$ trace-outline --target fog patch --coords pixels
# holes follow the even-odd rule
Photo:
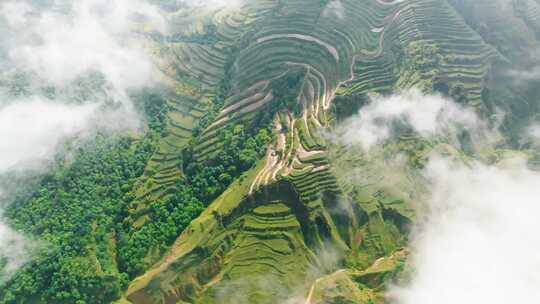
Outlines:
[[[414,233],[412,263],[415,270],[411,285],[393,288],[391,292],[394,303],[402,304],[461,303],[538,303],[540,299],[540,257],[537,253],[540,243],[540,236],[537,232],[540,227],[537,218],[540,211],[540,174],[529,170],[522,159],[496,166],[474,162],[468,165],[442,158],[436,158],[431,160],[425,171],[425,175],[431,182],[432,195],[428,202],[431,212],[427,221],[419,226]]]
[[[266,301],[262,303],[275,303],[271,298],[276,299],[285,297],[287,293],[287,290],[284,286],[277,282],[275,277],[271,276],[259,275],[261,276],[249,276],[249,278],[239,279],[221,284],[217,289],[216,296],[216,302],[219,303],[242,304],[249,304],[255,302],[256,296],[252,299],[251,296],[264,293]]]
[[[465,130],[471,135],[471,142],[484,153],[483,149],[496,152],[497,157],[477,158],[475,154],[470,155],[447,153],[434,149],[427,155],[424,166],[417,168],[407,168],[424,181],[428,194],[422,198],[424,207],[411,235],[411,256],[412,278],[406,285],[390,287],[388,294],[389,302],[399,304],[466,303],[538,303],[540,299],[540,258],[536,251],[540,246],[539,224],[537,218],[540,211],[540,173],[528,167],[528,156],[523,152],[498,149],[499,139],[498,125],[482,120],[472,110],[464,108],[441,96],[423,95],[415,90],[397,95],[377,98],[361,109],[359,113],[339,126],[331,138],[338,143],[352,147],[360,146],[365,154],[381,152],[375,149],[388,143],[399,142],[399,136],[406,130],[434,144],[449,144],[459,150],[457,137]],[[539,127],[530,127],[527,136],[539,138]],[[399,154],[392,157],[400,158],[404,156]]]
[[[160,17],[157,9],[144,2],[121,0],[112,2],[103,0],[84,0],[64,3],[58,2],[44,10],[31,2],[8,2],[3,4],[0,11],[9,28],[8,42],[0,46],[5,51],[10,68],[28,74],[42,82],[55,87],[62,87],[70,84],[86,73],[97,72],[103,76],[110,94],[116,101],[128,103],[127,91],[155,83],[160,74],[137,41],[133,31],[133,16],[139,16],[157,24],[156,29],[166,31],[165,19]]]
[[[345,15],[345,9],[341,1],[342,0],[330,0],[326,6],[323,11],[323,16],[328,17],[336,17],[340,19],[344,19]]]
[[[535,140],[540,141],[540,125],[534,125],[529,128],[528,133],[529,137],[530,137]]]
[[[331,137],[340,144],[349,145],[359,145],[366,151],[380,145],[389,140],[395,140],[403,130],[410,130],[425,138],[431,138],[437,136],[447,136],[449,140],[457,141],[456,135],[461,130],[474,130],[479,131],[474,135],[481,136],[488,130],[486,125],[479,119],[473,111],[464,108],[448,99],[438,95],[424,95],[416,90],[409,91],[387,97],[376,97],[368,105],[364,106],[358,114],[348,119],[338,126]]]
[[[213,10],[228,9],[235,9],[240,8],[243,4],[245,0],[180,0],[179,3],[184,6],[192,8],[203,9]]]
[[[516,69],[508,71],[507,75],[512,78],[514,82],[519,82],[535,80],[539,80],[540,78],[540,66],[536,66],[531,68],[527,69],[516,70]]]
[[[220,282],[214,289],[214,298],[217,303],[221,303],[248,304],[256,302],[272,304],[274,303],[287,304],[307,304],[311,303],[310,298],[312,288],[316,287],[317,279],[333,273],[338,268],[343,257],[343,252],[336,248],[331,243],[326,243],[315,251],[314,255],[316,259],[313,264],[309,264],[304,272],[287,274],[298,278],[293,286],[287,286],[286,282],[281,282],[282,275],[273,272],[264,273],[260,271],[256,274],[245,274],[244,277]]]
[[[10,228],[3,220],[0,214],[0,245],[1,243],[0,252],[0,284],[3,283],[11,277],[16,271],[20,267],[31,259],[31,254],[33,249],[37,248],[37,243],[33,241],[29,241],[26,237]]]
[[[91,104],[80,106],[72,106],[47,102],[36,98],[26,102],[16,103],[0,109],[0,153],[0,174],[10,170],[20,170],[33,161],[38,162],[42,160],[51,159],[54,155],[57,146],[62,139],[76,135],[86,129],[90,123],[90,118],[96,111],[96,104]]]
[[[19,27],[24,26],[27,18],[27,14],[31,12],[31,7],[28,3],[17,1],[18,2],[13,1],[4,3],[0,7],[0,16],[7,22],[7,26],[11,29]]]
[[[74,138],[80,139],[98,132],[136,131],[142,127],[141,118],[136,111],[131,97],[145,88],[160,85],[162,75],[145,49],[143,32],[147,30],[164,33],[168,31],[167,20],[158,7],[143,0],[53,0],[49,1],[7,0],[0,3],[0,99],[0,174],[19,172],[42,174],[48,169],[65,141]],[[5,280],[30,258],[31,250],[37,243],[16,232],[2,220],[2,214],[8,202],[6,198],[0,197],[0,281]],[[3,189],[0,185],[0,193],[11,189]]]

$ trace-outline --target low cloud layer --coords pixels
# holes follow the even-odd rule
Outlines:
[[[0,283],[11,276],[16,270],[27,262],[31,257],[32,250],[37,246],[35,242],[31,242],[24,236],[13,230],[0,219],[0,265],[2,268],[0,271]]]
[[[89,134],[101,130],[112,132],[122,130],[133,130],[140,128],[140,120],[130,97],[141,89],[159,84],[161,75],[142,45],[139,32],[143,29],[167,33],[167,23],[159,8],[143,0],[55,0],[49,1],[27,0],[9,0],[0,2],[0,107],[0,174],[23,170],[40,170],[47,167],[41,165],[51,161],[65,139]],[[28,259],[28,249],[34,244],[4,224],[1,213],[7,201],[0,197],[0,266],[5,265],[4,270],[0,272],[0,280],[4,279]]]
[[[6,38],[7,42],[0,45],[5,54],[8,68],[27,73],[41,82],[56,87],[62,87],[71,84],[87,73],[96,72],[103,76],[110,94],[115,101],[126,102],[128,98],[125,94],[127,90],[139,88],[151,84],[157,79],[158,74],[152,62],[133,38],[133,16],[137,16],[146,22],[155,25],[155,30],[166,31],[165,19],[159,15],[159,10],[143,1],[127,1],[83,0],[81,1],[57,1],[45,8],[30,1],[9,1],[0,5],[0,14],[10,33]]]
[[[39,99],[26,101],[12,104],[0,110],[0,154],[0,173],[10,170],[18,170],[23,169],[33,161],[37,162],[52,158],[60,141],[65,138],[73,136],[87,129],[91,118],[96,112],[97,108],[95,104],[90,104],[79,106],[71,106],[63,104],[57,104]]]
[[[455,136],[459,130],[465,129],[470,130],[485,131],[486,129],[482,122],[477,118],[476,114],[447,99],[437,95],[425,96],[418,91],[412,90],[401,94],[376,98],[369,104],[362,108],[360,112],[340,125],[335,132],[340,143],[350,145],[359,145],[366,151],[398,136],[397,128],[409,128],[423,137],[429,138],[437,136]]]
[[[534,139],[540,141],[540,125],[535,125],[531,127],[530,126],[528,133],[529,133],[528,135]]]
[[[244,2],[244,0],[181,0],[178,2],[182,5],[190,7],[201,8],[213,10],[225,9],[230,8],[237,8],[241,6]]]
[[[537,219],[540,209],[540,173],[529,169],[524,153],[508,153],[498,163],[489,164],[473,159],[466,161],[433,152],[424,168],[418,172],[427,183],[429,192],[424,203],[428,211],[426,220],[418,223],[412,233],[411,256],[412,277],[408,285],[390,288],[389,297],[394,304],[406,304],[461,303],[465,304],[486,303],[540,303],[540,256],[536,253],[540,246],[540,223]],[[498,132],[476,116],[473,111],[464,108],[440,96],[427,96],[415,91],[376,99],[353,117],[337,128],[334,140],[349,146],[359,146],[368,153],[378,146],[397,139],[404,126],[426,139],[444,138],[449,140],[451,144],[459,132],[464,129],[478,137],[472,137],[478,147],[491,146],[498,138]],[[538,137],[538,127],[531,127],[525,136]]]
[[[326,17],[336,17],[342,20],[345,16],[345,9],[341,0],[330,0],[324,9],[322,14]]]
[[[425,172],[426,177],[432,182],[432,196],[428,203],[432,211],[427,222],[417,229],[412,246],[414,252],[412,262],[415,271],[410,285],[394,289],[392,293],[396,304],[464,303],[462,304],[487,303],[499,304],[514,303],[532,304],[540,302],[540,257],[537,252],[540,242],[538,215],[540,211],[540,174],[529,170],[520,159],[513,163],[499,166],[490,166],[476,162],[468,166],[439,158],[431,161]]]

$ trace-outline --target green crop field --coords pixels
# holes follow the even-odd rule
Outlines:
[[[405,155],[410,172],[423,167],[434,150],[467,161],[477,158],[496,159],[500,149],[528,149],[514,137],[524,126],[540,117],[535,88],[507,80],[500,70],[519,69],[529,64],[522,54],[540,45],[540,0],[508,0],[505,8],[514,10],[510,19],[492,1],[482,0],[473,5],[457,0],[246,0],[231,8],[199,9],[167,1],[152,0],[163,8],[172,30],[158,36],[140,29],[143,42],[167,84],[140,98],[148,123],[141,136],[123,135],[111,141],[103,140],[95,150],[89,147],[75,151],[72,169],[66,164],[38,182],[36,189],[20,197],[5,216],[18,229],[51,245],[0,286],[0,303],[114,303],[119,304],[234,303],[389,303],[385,296],[386,285],[406,278],[411,227],[421,219],[427,181],[393,166],[388,155]],[[429,141],[407,133],[394,143],[380,147],[375,158],[332,138],[333,132],[373,98],[411,90],[447,97],[494,123],[500,123],[503,138],[494,149],[473,155],[464,147],[440,139]],[[504,119],[496,118],[501,108],[508,114]]]

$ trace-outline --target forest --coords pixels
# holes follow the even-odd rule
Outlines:
[[[185,156],[185,175],[177,184],[175,193],[155,202],[151,208],[151,220],[140,228],[124,223],[133,197],[132,191],[135,182],[144,172],[146,164],[154,152],[160,136],[167,122],[167,105],[157,93],[147,93],[140,97],[139,109],[147,118],[147,126],[142,134],[111,135],[103,133],[83,142],[73,142],[57,159],[61,160],[50,173],[41,177],[35,189],[30,189],[31,195],[26,194],[16,198],[6,215],[12,226],[41,241],[35,258],[13,277],[0,292],[1,303],[20,303],[22,298],[29,299],[39,295],[45,303],[106,303],[118,299],[127,286],[129,280],[150,266],[144,262],[150,248],[158,248],[161,255],[189,223],[196,217],[243,172],[250,168],[264,155],[266,146],[272,138],[268,128],[249,130],[241,124],[222,130],[220,135],[226,143],[226,148],[213,159],[204,164],[190,159],[190,151],[179,151]]]

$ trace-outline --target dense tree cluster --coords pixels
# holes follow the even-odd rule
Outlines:
[[[41,303],[108,303],[117,298],[127,286],[130,277],[117,265],[118,225],[126,215],[126,208],[134,183],[143,173],[149,159],[153,153],[166,122],[166,104],[157,94],[143,94],[139,108],[147,114],[149,129],[139,137],[98,134],[91,140],[69,143],[50,174],[41,177],[38,183],[16,197],[5,215],[13,227],[39,240],[40,247],[31,261],[0,287],[0,303],[21,303],[37,301]]]
[[[288,109],[293,111],[296,115],[300,113],[301,107],[298,101],[298,96],[302,88],[302,84],[304,81],[306,75],[305,71],[299,70],[294,70],[289,72],[284,76],[277,79],[272,82],[272,85],[274,97],[274,102],[268,107],[273,111],[284,109]]]
[[[146,257],[150,249],[156,250],[160,253],[164,252],[167,248],[174,240],[204,208],[203,204],[198,200],[189,186],[179,183],[176,187],[174,194],[161,199],[152,203],[150,216],[143,226],[138,229],[131,227],[126,227],[120,241],[119,255],[120,259],[120,267],[128,273],[133,276],[139,273],[150,266],[152,261],[147,260]]]
[[[272,139],[269,128],[260,128],[257,132],[247,130],[243,125],[239,124],[220,133],[224,148],[212,159],[203,163],[195,160],[189,148],[184,152],[184,178],[179,181],[173,194],[152,203],[151,210],[142,227],[133,227],[132,223],[128,222],[125,235],[121,243],[120,254],[122,268],[133,277],[149,267],[154,261],[151,257],[159,257],[172,243],[176,238],[189,224],[209,204],[227,188],[235,178],[250,168],[264,155],[266,146]]]
[[[223,147],[219,152],[203,162],[194,158],[191,148],[195,145],[203,130],[215,119],[224,103],[224,97],[228,89],[224,83],[220,95],[215,98],[213,107],[200,121],[193,134],[194,141],[181,153],[183,158],[183,176],[169,194],[152,202],[145,219],[140,225],[133,225],[133,221],[126,221],[130,216],[129,209],[135,197],[133,193],[136,183],[144,174],[148,162],[159,144],[160,139],[166,131],[168,106],[161,93],[147,92],[141,95],[137,104],[139,110],[146,115],[148,128],[138,136],[126,134],[111,138],[110,134],[97,134],[94,139],[69,145],[51,173],[40,178],[39,182],[15,200],[6,215],[13,227],[39,240],[41,247],[31,261],[0,287],[0,303],[109,303],[119,297],[133,277],[149,267],[171,244],[188,225],[195,218],[241,174],[252,167],[265,153],[267,144],[272,140],[271,130],[272,113],[259,116],[250,125],[239,124],[223,130],[219,134]],[[282,84],[291,87],[288,92],[296,89],[301,76],[295,75]]]
[[[228,187],[234,178],[250,168],[264,155],[267,145],[271,140],[271,131],[270,127],[262,128],[257,131],[250,131],[243,124],[239,124],[220,132],[223,149],[211,160],[205,164],[194,160],[190,152],[186,153],[186,164],[185,171],[188,182],[194,190],[200,200],[208,202],[215,198]]]
[[[53,173],[44,177],[35,193],[28,199],[17,201],[9,208],[6,214],[16,228],[40,239],[43,247],[32,262],[28,264],[1,288],[0,297],[2,303],[20,303],[35,296],[43,303],[106,303],[118,297],[121,291],[125,288],[128,278],[117,269],[114,255],[116,244],[115,223],[123,216],[126,203],[124,197],[134,182],[142,173],[148,159],[153,151],[153,136],[147,136],[139,140],[127,138],[109,139],[102,135],[98,135],[95,140],[69,152],[72,157],[59,165]]]

